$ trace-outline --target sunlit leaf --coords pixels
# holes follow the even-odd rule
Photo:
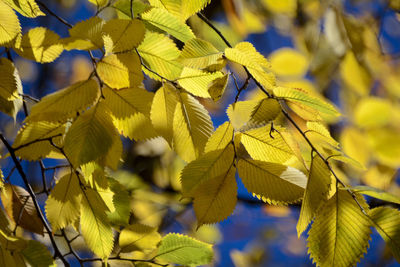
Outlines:
[[[19,20],[17,16],[13,10],[4,2],[0,1],[0,45],[4,45],[12,40],[17,37],[17,36],[21,31]]]
[[[209,68],[217,68],[223,65],[224,62],[223,57],[223,53],[217,49],[210,43],[204,40],[196,38],[193,38],[185,43],[181,54],[179,59],[181,63],[187,67],[194,68],[202,69]]]
[[[150,4],[153,6],[166,9],[169,12],[183,21],[186,21],[189,17],[202,10],[205,6],[211,2],[211,0],[196,0],[192,1],[178,0],[149,0]]]
[[[195,69],[184,67],[180,76],[177,83],[190,93],[196,96],[206,98],[210,98],[211,96],[209,92],[209,87],[215,79],[223,77],[223,73],[219,72],[215,72],[211,73]]]
[[[231,123],[230,122],[226,122],[217,128],[217,129],[210,137],[207,142],[204,152],[207,153],[211,151],[212,151],[225,148],[231,141],[232,143],[234,129],[233,128]]]
[[[3,0],[4,2],[14,9],[19,13],[26,17],[33,18],[37,17],[38,16],[43,16],[45,15],[40,9],[35,1],[36,0]]]
[[[400,197],[399,197],[388,192],[386,192],[380,189],[371,187],[369,186],[363,186],[359,185],[361,186],[356,186],[351,188],[352,191],[362,194],[367,195],[374,198],[382,200],[386,202],[397,203],[395,204],[400,204]]]
[[[271,65],[271,70],[276,74],[281,77],[295,78],[299,78],[305,75],[308,69],[308,60],[304,55],[297,51],[291,48],[282,48],[277,50],[270,54],[269,58]]]
[[[122,252],[129,252],[137,250],[142,251],[147,251],[152,250],[156,248],[161,239],[161,235],[157,231],[157,229],[152,227],[140,224],[132,224],[122,230],[119,237],[119,244]]]
[[[103,46],[102,30],[105,23],[101,18],[96,16],[88,19],[89,20],[82,21],[74,25],[69,31],[70,37],[63,39],[63,43],[66,50],[79,49],[84,50],[97,49],[101,49]]]

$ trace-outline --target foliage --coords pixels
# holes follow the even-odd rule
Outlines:
[[[389,188],[376,180],[385,165],[390,173],[400,166],[399,125],[392,125],[390,114],[394,109],[398,116],[400,108],[386,99],[368,94],[371,77],[390,68],[376,50],[375,34],[367,27],[362,27],[363,36],[355,31],[355,22],[337,10],[315,1],[261,1],[270,14],[292,18],[296,9],[314,14],[317,7],[325,16],[326,36],[321,36],[322,44],[309,43],[302,34],[297,42],[304,44],[303,50],[316,49],[315,60],[310,63],[307,54],[289,48],[278,50],[267,60],[252,43],[238,39],[233,46],[215,25],[200,12],[211,2],[207,0],[89,1],[97,10],[94,16],[74,25],[69,24],[39,0],[0,0],[0,43],[6,56],[0,58],[0,111],[18,121],[17,114],[22,110],[25,116],[12,145],[1,130],[0,135],[4,150],[1,156],[16,165],[5,180],[1,169],[0,262],[2,266],[52,266],[61,262],[68,267],[73,259],[81,264],[96,261],[115,265],[123,261],[143,266],[165,266],[172,264],[191,266],[211,264],[213,260],[212,245],[184,235],[171,233],[161,236],[163,215],[149,220],[156,212],[156,206],[144,203],[149,200],[172,209],[179,205],[187,207],[192,201],[198,227],[223,221],[232,214],[237,203],[238,178],[256,198],[270,205],[301,205],[297,228],[298,236],[308,230],[308,252],[317,266],[351,266],[356,264],[367,250],[372,228],[376,229],[387,243],[395,258],[399,260],[399,211],[391,206],[371,208],[363,194],[377,199],[383,204],[400,203],[399,198],[385,191]],[[55,61],[61,54],[78,49],[88,55],[93,65],[88,77],[72,82],[64,88],[38,99],[25,94],[14,59],[14,55],[42,64]],[[356,104],[352,117],[354,124],[341,131],[341,145],[333,137],[327,127],[338,121],[341,114],[338,108],[306,82],[302,77],[310,70],[322,82],[329,71],[325,70],[328,60],[337,60],[349,106]],[[165,151],[160,155],[165,165],[154,171],[170,181],[156,181],[152,184],[136,175],[124,174],[121,167],[126,150],[122,137],[144,144],[157,140],[164,143]],[[67,27],[69,36],[63,38],[48,28],[38,27],[22,32],[17,14],[27,17],[53,16]],[[243,25],[236,13],[227,13],[229,20],[243,36],[261,27],[251,19],[251,6],[244,6]],[[37,193],[32,187],[29,175],[20,165],[23,160],[39,162],[43,178],[43,190]],[[210,107],[221,105],[228,94],[235,95],[226,112],[229,119],[214,130]],[[72,244],[77,239],[81,240],[94,257],[83,258]],[[389,86],[400,83],[394,73],[383,81],[390,94],[400,94]],[[249,83],[255,83],[258,91],[246,99],[239,101],[240,94],[248,88]],[[365,186],[355,185],[347,176],[361,176]],[[48,237],[49,243],[39,238],[29,239],[24,231]],[[335,59],[320,51],[324,45],[333,48]],[[14,168],[22,178],[22,185],[10,179]],[[181,198],[181,202],[159,191],[167,188]],[[115,17],[102,18],[101,14],[106,8],[115,11]],[[56,159],[60,165],[45,167],[45,159]],[[52,183],[46,184],[46,173],[53,169]],[[38,196],[45,193],[44,213]],[[376,63],[385,70],[366,69]],[[244,76],[243,86],[239,86],[237,76]],[[297,2],[305,3],[305,10],[295,6]],[[211,31],[220,41],[209,38]],[[361,101],[354,100],[356,96],[362,96]],[[207,26],[207,34],[200,33]],[[153,89],[150,80],[157,84]]]

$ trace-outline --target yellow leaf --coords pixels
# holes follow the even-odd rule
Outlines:
[[[189,162],[197,158],[202,154],[207,141],[213,131],[213,125],[210,117],[206,109],[194,98],[186,93],[180,93],[179,98],[180,102],[177,103],[174,115],[173,124],[173,145],[176,152],[181,158],[187,162]]]
[[[97,64],[97,71],[100,77],[108,86],[112,88],[119,89],[127,87],[133,87],[138,86],[142,83],[143,75],[141,69],[141,63],[139,58],[137,54],[133,52],[127,53],[113,54],[105,57],[99,62]]]
[[[193,38],[185,43],[181,54],[179,59],[182,64],[187,67],[194,68],[202,69],[209,68],[218,68],[219,66],[223,66],[224,61],[223,57],[223,53],[218,50],[210,43],[204,40],[196,38]]]
[[[312,160],[306,189],[304,193],[300,214],[296,229],[299,236],[304,232],[317,213],[318,210],[324,202],[328,199],[328,195],[331,183],[331,175],[330,171],[323,160],[317,155],[315,155]]]
[[[157,136],[157,134],[151,123],[150,114],[151,105],[153,98],[153,94],[139,87],[127,88],[119,90],[116,90],[106,87],[102,90],[105,97],[104,102],[111,114],[115,126],[123,135],[132,139],[139,140],[149,139]]]
[[[63,46],[59,36],[55,33],[47,28],[41,27],[37,27],[30,30],[22,36],[21,44],[16,48],[16,52],[21,56],[28,59],[33,60],[40,63],[46,63],[51,62],[58,58],[63,51]]]
[[[62,147],[63,141],[63,136],[65,132],[66,125],[58,123],[54,123],[46,122],[40,121],[42,122],[35,122],[29,123],[25,125],[20,129],[16,138],[14,142],[13,147],[17,156],[27,160],[37,160],[49,156],[53,156],[64,157],[53,145],[52,147],[51,141],[58,146]]]
[[[114,239],[112,229],[108,221],[106,216],[104,204],[99,195],[96,191],[90,188],[85,188],[83,192],[81,207],[81,214],[80,223],[82,234],[87,245],[96,255],[105,260],[110,255],[113,248]]]
[[[19,33],[20,35],[21,29],[19,21],[19,20],[17,16],[13,10],[4,2],[0,1],[0,45],[2,46],[6,44],[16,38]]]
[[[371,79],[368,74],[364,67],[358,63],[356,57],[350,49],[345,56],[343,60],[340,65],[340,72],[343,80],[347,86],[349,88],[361,95],[366,95],[369,93],[371,85]]]
[[[121,247],[121,251],[125,253],[139,250],[140,251],[150,251],[156,249],[157,245],[161,240],[161,235],[157,231],[157,229],[146,225],[140,224],[132,224],[122,230],[119,237],[119,246]]]
[[[42,121],[56,122],[58,121],[63,122],[70,118],[75,117],[78,112],[81,112],[93,104],[100,97],[100,91],[96,81],[90,79],[82,82],[78,82],[68,87],[48,95],[41,99],[41,101],[33,106],[31,110],[31,114],[26,119],[27,122]]]
[[[295,0],[262,0],[263,3],[267,8],[270,11],[277,14],[285,14],[291,16],[295,16],[297,8],[297,1]]]
[[[164,9],[158,8],[153,8],[148,11],[141,14],[141,18],[146,22],[164,31],[173,36],[179,40],[185,42],[195,37],[195,36],[189,26],[170,13]]]
[[[0,98],[3,98],[4,100],[11,101],[18,99],[20,99],[19,92],[22,91],[22,86],[20,78],[18,72],[13,63],[9,60],[5,58],[0,58],[0,73],[2,74],[0,77]]]
[[[75,221],[80,215],[80,209],[82,193],[80,188],[79,179],[74,172],[62,176],[58,181],[56,185],[52,190],[46,202],[46,216],[51,224],[53,231],[64,228],[69,225],[75,222]]]
[[[240,129],[241,131],[253,128],[265,126],[268,123],[273,120],[279,115],[281,111],[281,107],[278,101],[274,99],[264,98],[265,99],[261,99],[251,112],[250,118],[249,119]]]
[[[309,232],[308,242],[309,252],[311,256],[318,266],[324,267],[333,266],[343,267],[348,266],[355,266],[367,249],[371,231],[371,223],[367,216],[363,214],[351,195],[346,190],[337,190],[334,196],[325,203],[320,209]],[[356,197],[363,207],[367,206],[361,196]]]
[[[232,164],[226,173],[216,177],[212,177],[202,182],[196,188],[193,194],[194,199],[193,202],[193,206],[198,223],[198,227],[204,224],[216,223],[222,221],[232,214],[237,202],[237,184],[235,179],[236,169]]]
[[[259,82],[267,89],[272,89],[275,84],[275,78],[273,74],[269,73],[270,69],[270,64],[254,47],[251,43],[247,42],[241,42],[233,48],[225,48],[225,56],[230,60],[237,63],[242,65],[248,68],[249,72],[253,75],[255,79]]]
[[[180,55],[180,52],[173,41],[165,35],[148,31],[147,31],[144,38],[143,42],[139,45],[138,50],[144,62],[144,64],[160,75],[170,80],[174,80],[178,78],[182,70],[182,64],[177,60]],[[160,77],[150,72],[144,68],[145,73],[151,78],[159,81],[162,79]]]
[[[240,130],[251,118],[251,114],[260,103],[260,101],[239,101],[230,105],[229,106],[226,112],[232,125],[236,130]]]
[[[107,21],[103,27],[103,39],[108,39],[112,42],[108,44],[108,48],[106,45],[106,51],[112,53],[128,52],[132,50],[139,45],[142,41],[144,37],[145,31],[144,23],[137,19],[130,20],[118,19],[113,19],[108,21]]]
[[[103,27],[105,23],[101,18],[96,16],[90,18],[87,20],[78,23],[73,26],[69,31],[70,37],[63,40],[64,46],[66,50],[79,49],[85,50],[96,49],[101,49],[103,46],[103,40],[102,35]]]
[[[33,18],[37,17],[38,16],[45,16],[45,15],[40,9],[35,1],[36,0],[3,0],[4,2],[14,9],[19,13],[26,17]]]
[[[192,1],[180,0],[149,0],[150,4],[153,6],[165,9],[169,12],[183,21],[185,21],[191,16],[202,10],[205,6],[211,2],[211,0],[196,0]]]
[[[100,103],[90,109],[80,116],[73,123],[66,135],[64,149],[67,156],[71,163],[76,167],[97,159],[106,155],[112,147],[114,136],[118,134],[109,116],[104,109],[104,106]]]
[[[165,138],[172,148],[173,126],[174,112],[177,104],[179,100],[178,92],[173,85],[168,83],[164,83],[162,87],[158,89],[154,96],[152,105],[151,110],[151,120],[154,127],[159,134]]]
[[[108,1],[106,0],[87,0],[90,2],[98,7],[98,8],[103,6],[106,5]]]
[[[366,145],[368,142],[367,138],[359,129],[353,128],[348,127],[343,130],[341,134],[340,142],[343,146],[343,150],[345,153],[359,162],[364,166],[366,166],[371,156],[371,152],[370,147]]]
[[[210,137],[207,142],[205,148],[204,152],[207,153],[211,151],[212,151],[225,148],[233,139],[233,136],[234,130],[231,123],[230,122],[226,122],[217,128],[217,129]]]
[[[248,191],[253,193],[262,198],[262,200],[275,205],[278,204],[288,204],[298,202],[302,197],[306,186],[307,178],[302,172],[294,168],[275,163],[266,162],[248,159],[240,159],[238,165],[238,173]]]
[[[325,143],[329,146],[339,149],[339,143],[331,137],[329,131],[322,123],[318,122],[314,122],[308,121],[307,124],[307,129],[306,134],[310,139],[314,141],[315,144],[324,146],[326,147]]]
[[[217,72],[211,73],[195,69],[184,67],[180,76],[177,83],[187,91],[193,95],[205,98],[210,98],[209,90],[209,86],[215,79],[220,78],[224,76],[222,72]]]
[[[182,193],[184,197],[193,197],[195,191],[198,186],[202,183],[214,177],[218,177],[227,173],[233,164],[234,160],[234,151],[232,145],[228,145],[222,149],[217,150],[209,152],[185,166],[181,173]]]
[[[241,138],[241,142],[244,146],[252,158],[256,160],[279,163],[284,163],[290,159],[294,156],[292,150],[287,144],[285,140],[278,134],[271,132],[271,126],[266,126],[264,127],[258,128],[247,131],[243,133]],[[279,133],[281,129],[274,126]]]
[[[304,76],[307,72],[308,68],[308,61],[306,57],[302,54],[294,49],[290,48],[282,48],[277,50],[270,54],[269,58],[271,65],[271,70],[280,77],[285,78],[300,78]]]
[[[225,91],[226,87],[228,83],[229,76],[230,75],[226,74],[224,76],[214,79],[208,86],[208,92],[211,97],[213,100],[214,101],[218,101],[222,96]]]
[[[354,109],[354,116],[355,122],[358,126],[367,128],[374,127],[381,127],[389,123],[392,118],[393,107],[390,102],[386,99],[374,97],[369,97],[365,98],[362,98],[357,104]]]

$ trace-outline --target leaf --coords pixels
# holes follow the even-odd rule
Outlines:
[[[21,43],[16,47],[16,52],[21,56],[27,59],[33,60],[39,63],[48,63],[53,61],[58,58],[63,51],[63,46],[59,36],[52,31],[44,27],[37,27],[30,30],[25,34],[22,37]]]
[[[128,19],[132,19],[131,16],[131,9],[133,12],[134,17],[137,17],[142,13],[149,9],[150,6],[146,3],[140,1],[120,0],[115,1],[112,6],[114,7],[117,12],[118,19],[119,18]]]
[[[119,245],[121,249],[121,252],[144,251],[149,251],[154,250],[157,246],[161,239],[161,235],[157,231],[157,229],[146,225],[140,224],[132,224],[122,230],[119,237]]]
[[[139,57],[136,53],[132,52],[133,53],[126,53],[114,54],[106,56],[99,62],[97,64],[97,72],[100,77],[108,86],[112,88],[119,89],[127,87],[134,87],[138,86],[142,83],[143,75],[141,71],[141,65]]]
[[[189,17],[202,10],[205,6],[211,2],[211,0],[197,0],[193,1],[177,0],[149,0],[150,4],[153,6],[163,8],[175,16],[179,18],[183,21],[186,21]]]
[[[226,74],[224,76],[214,79],[208,86],[208,92],[211,97],[215,102],[219,100],[221,100],[220,99],[225,91],[226,87],[228,83],[229,76],[230,75]]]
[[[281,98],[290,102],[296,102],[306,106],[314,109],[324,114],[336,117],[341,115],[334,106],[320,99],[314,97],[308,94],[300,89],[294,88],[279,87],[275,87],[273,91],[276,97]]]
[[[372,85],[373,80],[371,78],[366,68],[361,65],[357,60],[357,59],[353,52],[350,49],[343,58],[343,59],[340,63],[340,74],[344,83],[346,87],[352,90],[360,95],[364,96],[368,94]]]
[[[106,51],[114,53],[127,52],[134,49],[136,47],[143,41],[145,32],[145,28],[143,22],[137,19],[130,20],[120,19],[114,19],[107,21],[103,27],[103,39],[108,40],[106,47]]]
[[[98,8],[106,5],[108,1],[106,0],[88,0],[89,2],[97,6]]]
[[[298,51],[291,48],[286,47],[276,50],[271,54],[270,53],[269,58],[271,65],[271,69],[274,73],[280,77],[295,78],[300,78],[304,76],[307,72],[309,63],[307,58],[302,54]]]
[[[389,99],[385,99],[376,97],[365,97],[360,100],[354,108],[354,119],[357,126],[364,128],[382,127],[390,123],[394,109],[394,108]]]
[[[107,216],[109,220],[112,224],[121,225],[128,225],[131,213],[131,209],[130,204],[131,198],[129,193],[127,189],[116,180],[109,177],[108,181],[110,185],[110,188],[113,193],[113,203],[115,208],[115,212],[107,212]]]
[[[177,60],[180,54],[180,52],[173,41],[166,36],[162,34],[146,31],[145,37],[143,41],[138,48],[138,50],[143,60],[145,65],[157,73],[166,78],[170,80],[174,80],[178,78],[182,70],[182,65]],[[144,69],[145,72],[150,78],[161,81],[160,77]]]
[[[173,36],[179,40],[185,42],[195,37],[195,36],[189,26],[170,13],[164,9],[158,8],[153,8],[141,14],[141,18],[146,22],[164,31]]]
[[[313,140],[319,141],[318,144],[321,143],[325,143],[335,148],[339,148],[339,143],[331,137],[331,136],[328,129],[321,123],[320,122],[308,121],[307,124],[307,129],[306,133],[309,138],[313,138]]]
[[[36,0],[3,0],[3,2],[7,4],[14,9],[19,13],[26,17],[33,18],[37,17],[38,16],[45,16],[45,15],[40,9],[35,1]]]
[[[224,60],[223,57],[223,53],[218,50],[210,43],[204,40],[196,38],[193,38],[185,43],[181,54],[179,60],[184,66],[191,68],[205,69],[206,68],[215,68],[220,65],[223,65]]]
[[[31,197],[27,191],[23,188],[17,185],[5,184],[3,189],[1,192],[1,199],[5,210],[10,219],[21,227],[27,230],[38,234],[43,235],[43,224],[38,215]]]
[[[239,101],[230,105],[229,106],[226,112],[233,127],[237,130],[241,129],[251,118],[252,113],[256,108],[258,104],[259,106],[259,101]]]
[[[143,140],[153,138],[157,135],[150,121],[150,109],[153,98],[153,94],[143,89],[138,87],[122,89],[123,90],[114,90],[106,87],[102,90],[105,97],[104,102],[108,109],[109,109],[115,126],[123,135],[136,140]]]
[[[174,86],[169,83],[164,83],[162,87],[158,89],[154,96],[150,115],[152,123],[154,127],[159,134],[165,138],[172,148],[173,129],[173,125],[174,113],[176,106],[179,100],[178,92]]]
[[[388,245],[390,248],[393,255],[398,262],[400,261],[400,212],[396,209],[388,207],[378,207],[370,210],[369,215],[374,224],[375,228]]]
[[[88,19],[89,20],[82,21],[74,25],[69,31],[70,37],[63,40],[65,50],[79,49],[86,50],[97,49],[101,49],[104,45],[102,36],[103,28],[105,21],[96,16]]]
[[[309,252],[311,256],[318,266],[354,266],[366,251],[368,246],[368,242],[371,232],[370,228],[371,224],[367,216],[363,214],[351,195],[346,190],[337,190],[336,194],[329,199],[321,208],[314,221],[309,232],[308,242]],[[358,200],[364,208],[366,205],[365,201],[358,196]]]
[[[73,223],[79,218],[80,214],[80,209],[82,194],[80,187],[79,180],[75,173],[72,172],[63,176],[57,183],[55,187],[52,190],[46,202],[46,206],[45,206],[47,218],[51,224],[53,231],[58,231],[56,230],[62,229],[69,225]]]
[[[68,119],[75,117],[76,113],[84,111],[88,107],[94,104],[94,102],[100,97],[100,91],[95,80],[90,79],[82,82],[78,82],[68,87],[43,97],[40,102],[33,106],[31,110],[31,114],[27,117],[26,122],[44,121],[55,122],[64,122]]]
[[[243,144],[247,151],[253,159],[258,160],[277,163],[284,163],[293,157],[293,152],[281,135],[274,133],[274,131],[271,132],[271,126],[264,126],[264,127],[253,129],[242,133],[241,139],[241,143]],[[274,126],[275,131],[280,132],[280,127]]]
[[[265,126],[268,123],[273,120],[279,115],[281,111],[281,107],[278,101],[274,99],[269,98],[265,98],[261,100],[260,100],[258,104],[256,105],[252,111],[249,120],[239,129],[241,130],[245,130],[253,128]]]
[[[31,266],[45,267],[46,266],[55,266],[52,255],[45,245],[37,241],[33,240],[28,240],[27,243],[27,247],[22,250],[22,254],[27,261]]]
[[[8,101],[0,97],[0,111],[14,118],[15,121],[17,114],[23,105],[22,99],[17,99],[12,101]],[[22,93],[22,91],[18,93]]]
[[[179,93],[180,101],[177,105],[175,110],[173,122],[173,145],[176,152],[181,158],[187,162],[189,162],[199,157],[203,152],[207,141],[213,131],[213,125],[210,117],[206,109],[194,98],[186,93]]]
[[[55,147],[51,144],[51,140],[55,145],[62,145],[63,141],[63,136],[65,132],[66,125],[58,123],[42,122],[31,122],[33,123],[28,123],[22,127],[21,127],[15,140],[13,146],[16,150],[15,152],[17,156],[27,160],[36,160],[50,156],[59,156],[63,157]]]
[[[0,1],[0,45],[2,46],[6,44],[14,39],[21,33],[21,29],[18,17],[12,9],[4,2]]]
[[[171,233],[165,236],[164,236],[158,249],[157,255],[154,257],[171,263],[182,265],[195,266],[207,264],[211,263],[213,256],[212,245],[196,240],[187,236],[182,235],[178,234]]]
[[[214,81],[215,79],[220,78],[224,76],[222,72],[217,72],[211,73],[195,69],[184,67],[182,71],[181,75],[178,80],[178,84],[182,87],[187,91],[193,95],[205,98],[209,98],[211,97],[209,93],[209,87],[210,83]]]
[[[248,191],[260,196],[262,200],[275,205],[288,204],[297,202],[302,198],[306,185],[307,177],[300,171],[294,168],[279,164],[248,159],[240,159],[238,165],[238,173]]]
[[[304,195],[300,213],[300,216],[296,227],[298,235],[299,236],[304,232],[317,213],[318,210],[328,198],[328,195],[331,183],[331,173],[323,160],[317,155],[315,155],[312,160],[306,189]]]
[[[22,84],[18,72],[13,63],[9,60],[5,58],[0,58],[0,73],[2,74],[0,77],[0,98],[3,98],[4,100],[11,101],[18,99],[20,99],[19,92],[22,91]]]
[[[229,122],[225,122],[217,128],[217,130],[211,135],[206,144],[204,151],[206,153],[216,150],[222,149],[226,147],[230,142],[232,142],[234,130],[231,123]]]
[[[275,78],[272,73],[268,73],[270,70],[270,65],[268,61],[257,51],[251,43],[247,42],[242,42],[237,44],[234,48],[225,48],[225,54],[226,58],[232,61],[242,65],[248,68],[249,72],[253,75],[255,79],[259,82],[267,89],[272,89],[275,84]]]
[[[112,123],[110,116],[106,113],[102,104],[98,104],[83,114],[78,117],[78,118],[72,125],[66,135],[64,149],[67,156],[71,163],[76,167],[97,159],[107,154],[113,143],[113,136],[118,134],[117,133]]]
[[[234,151],[232,145],[225,146],[225,148],[209,152],[205,154],[199,158],[191,162],[185,166],[181,173],[180,177],[182,185],[182,193],[184,197],[192,197],[196,189],[199,185],[205,181],[215,177],[223,175],[227,173],[231,167],[234,161]]]
[[[113,241],[114,241],[112,229],[109,223],[105,212],[106,208],[98,193],[94,190],[90,188],[86,188],[83,192],[82,202],[81,207],[81,214],[80,223],[82,234],[87,245],[96,255],[105,260],[110,254],[113,248]]]
[[[388,192],[386,192],[380,189],[368,186],[356,186],[351,188],[352,191],[378,199],[382,200],[382,201],[400,204],[400,197],[399,197]]]
[[[236,169],[232,164],[226,173],[216,177],[211,177],[199,184],[194,191],[193,196],[194,197],[193,206],[198,223],[198,228],[204,224],[216,223],[222,221],[232,214],[237,202],[237,184],[235,179]]]

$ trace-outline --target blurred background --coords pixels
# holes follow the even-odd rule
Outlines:
[[[357,164],[338,164],[334,166],[341,179],[350,184],[368,185],[400,196],[398,171],[400,160],[400,1],[391,0],[213,0],[203,12],[221,31],[233,45],[244,40],[251,42],[259,52],[268,58],[280,85],[301,88],[317,96],[324,96],[337,106],[343,114],[339,121],[327,118],[332,135],[339,142],[344,152],[358,162]],[[250,195],[239,180],[238,204],[232,216],[217,225],[204,226],[196,231],[196,222],[190,202],[180,200],[179,174],[184,164],[160,138],[146,142],[135,142],[124,138],[124,156],[119,170],[110,174],[128,188],[132,198],[132,211],[136,221],[158,227],[163,233],[176,232],[186,233],[207,242],[215,244],[215,266],[313,266],[307,253],[306,236],[298,238],[295,228],[301,206],[281,207],[267,205]],[[86,79],[92,71],[92,64],[87,53],[75,50],[63,53],[54,63],[40,64],[26,60],[13,53],[11,54],[22,79],[24,93],[37,99],[80,80]],[[96,14],[96,8],[86,0],[42,0],[53,11],[73,25]],[[400,266],[393,259],[381,238],[374,232],[368,252],[358,266]],[[211,113],[215,129],[227,119],[225,110],[235,97],[236,90],[232,78],[222,99],[215,103],[210,100],[200,100]],[[64,37],[68,37],[68,28],[50,15],[31,19],[19,16],[23,33],[34,27],[44,26]],[[194,16],[187,21],[196,35],[211,42],[222,51],[226,47],[220,38],[203,22]],[[13,140],[25,116],[20,111],[15,122],[11,117],[0,113],[0,128],[9,140]],[[129,0],[116,0],[98,14],[102,18],[125,17],[129,12]],[[32,183],[40,192],[41,178],[39,163],[23,161],[23,165]],[[18,174],[13,172],[13,163],[6,159],[0,159],[0,164],[7,179],[18,185]],[[252,82],[240,100],[262,97]],[[242,69],[234,65],[229,65],[225,70],[235,73],[240,85],[246,76]],[[146,89],[156,91],[160,85],[147,77],[145,81]],[[62,174],[50,172],[46,178],[50,182]],[[45,159],[44,164],[54,165],[60,162],[56,159]],[[382,205],[379,201],[368,199],[372,207]],[[139,7],[146,1],[134,0],[135,6]],[[0,56],[5,57],[5,52],[0,47]],[[28,108],[35,103],[27,99]],[[0,154],[4,154],[4,148],[0,147]],[[177,40],[178,48],[184,45]]]

